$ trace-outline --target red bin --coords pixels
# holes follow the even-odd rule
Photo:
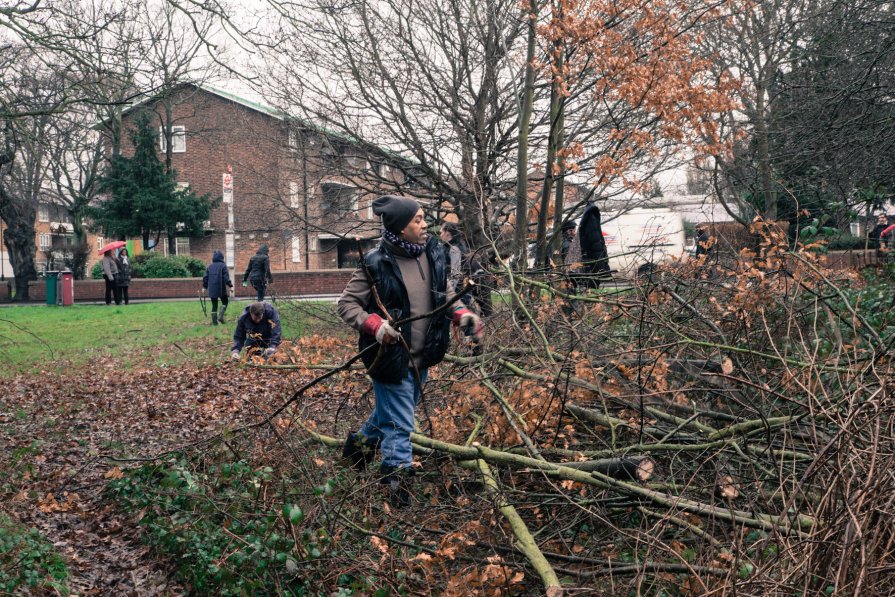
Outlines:
[[[73,288],[73,276],[72,272],[63,272],[61,276],[61,288],[62,306],[70,306],[74,303]]]

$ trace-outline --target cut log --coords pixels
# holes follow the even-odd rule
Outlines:
[[[616,479],[644,482],[648,480],[653,476],[656,466],[654,460],[647,456],[630,456],[626,457],[611,458],[577,462],[566,462],[563,466],[587,472],[597,472]]]

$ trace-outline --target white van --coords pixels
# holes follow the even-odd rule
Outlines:
[[[658,265],[673,258],[682,259],[685,255],[685,234],[683,221],[679,214],[665,208],[637,208],[619,215],[606,213],[601,215],[601,225],[609,258],[609,264],[614,276],[630,278],[650,273]]]

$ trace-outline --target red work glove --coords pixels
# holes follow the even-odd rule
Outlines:
[[[459,326],[464,333],[471,336],[476,340],[480,340],[483,332],[483,323],[480,317],[468,309],[461,307],[454,311],[452,317],[453,324]]]
[[[401,336],[400,332],[396,330],[386,321],[376,314],[370,314],[362,326],[362,331],[374,336],[377,341],[382,344],[392,344],[398,341]]]

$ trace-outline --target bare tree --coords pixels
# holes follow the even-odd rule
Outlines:
[[[29,118],[6,118],[3,122],[3,148],[0,154],[0,216],[7,225],[4,240],[15,276],[16,300],[25,300],[29,298],[28,282],[37,278],[35,263],[35,241],[34,226],[39,200],[48,183],[48,158],[46,141],[53,112],[57,110],[64,93],[63,88],[51,74],[41,73],[39,67],[29,61],[25,52],[11,52],[6,55],[12,57],[4,71],[7,86],[5,90],[14,94],[0,97],[0,104],[8,113],[13,110],[31,113]],[[26,63],[31,68],[22,68]]]
[[[394,0],[382,3],[361,2],[347,7],[325,0],[316,0],[306,7],[271,1],[280,19],[273,39],[276,55],[264,85],[273,104],[303,114],[307,120],[370,146],[398,152],[390,164],[401,171],[401,177],[382,177],[379,170],[370,169],[360,183],[367,189],[388,189],[447,205],[459,214],[472,245],[481,245],[490,226],[491,198],[512,187],[513,169],[506,156],[515,145],[516,107],[515,84],[526,64],[515,52],[522,28],[514,3],[492,0],[481,3],[453,0],[446,3],[427,0],[410,7]]]
[[[164,162],[167,173],[173,174],[174,137],[178,119],[175,115],[176,99],[186,83],[200,84],[212,77],[220,71],[219,63],[208,56],[206,42],[215,26],[216,18],[211,12],[185,13],[173,4],[166,3],[156,9],[144,4],[138,20],[146,34],[146,72],[147,82],[144,86],[157,101],[155,105],[164,143]],[[168,253],[173,255],[176,251],[177,229],[167,230]],[[196,134],[202,131],[191,131]]]
[[[704,27],[706,54],[714,59],[717,74],[733,70],[740,78],[739,109],[728,113],[722,123],[729,138],[738,141],[734,153],[715,156],[718,173],[728,191],[718,198],[738,202],[743,195],[762,199],[753,202],[766,219],[777,219],[779,189],[771,151],[771,112],[779,97],[774,83],[781,71],[789,67],[793,49],[800,39],[802,25],[812,11],[811,4],[789,0],[761,0],[744,7],[739,5],[727,7]],[[739,213],[748,212],[744,205],[737,205]]]

